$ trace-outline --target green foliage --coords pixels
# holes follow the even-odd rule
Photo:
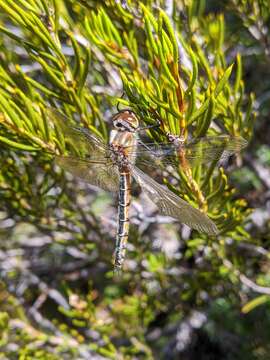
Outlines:
[[[121,279],[113,279],[111,260],[114,238],[110,216],[116,217],[110,200],[104,202],[104,196],[63,174],[53,164],[53,154],[77,151],[76,144],[67,143],[61,128],[49,122],[47,106],[57,107],[75,123],[86,127],[107,142],[110,125],[107,121],[118,103],[135,110],[142,124],[149,125],[161,119],[161,127],[146,131],[150,141],[165,141],[167,132],[188,137],[229,134],[251,140],[255,117],[253,92],[246,93],[242,55],[236,48],[233,58],[227,49],[234,43],[228,38],[226,21],[223,14],[206,13],[204,1],[173,2],[172,13],[166,12],[163,2],[149,1],[134,3],[82,1],[0,0],[0,80],[0,155],[1,221],[9,224],[0,235],[2,252],[15,248],[22,251],[12,255],[16,265],[0,269],[6,286],[0,292],[10,301],[16,302],[16,289],[20,288],[23,306],[19,303],[15,311],[0,305],[0,352],[13,359],[17,355],[7,344],[20,344],[19,359],[94,358],[99,354],[108,359],[159,358],[159,352],[170,339],[169,325],[175,328],[195,310],[205,310],[214,299],[230,295],[234,307],[246,312],[268,301],[268,278],[257,271],[258,263],[241,250],[240,244],[247,244],[252,249],[262,245],[249,231],[251,224],[246,200],[232,187],[226,171],[214,161],[207,166],[198,164],[190,170],[180,169],[173,177],[166,172],[158,173],[168,187],[196,207],[202,207],[217,224],[221,234],[214,240],[193,230],[188,237],[174,224],[165,225],[154,216],[154,223],[146,213],[143,220],[137,215],[131,229],[129,251],[125,271]],[[232,2],[236,15],[243,14],[245,26],[254,25],[258,18],[265,22],[269,17],[264,3]],[[155,249],[151,242],[164,239],[179,242],[174,254],[165,254]],[[248,303],[249,291],[258,280],[263,294]],[[156,327],[162,328],[166,330],[157,338],[150,331]],[[249,284],[242,275],[248,268],[253,280]],[[26,262],[28,254],[40,261]],[[248,12],[240,11],[249,5],[253,8]]]
[[[145,120],[153,121],[153,113],[162,119],[163,136],[154,130],[149,134],[159,140],[164,139],[164,132],[187,135],[192,125],[194,136],[205,136],[212,121],[216,123],[216,130],[210,130],[209,134],[220,134],[225,132],[250,138],[252,126],[251,112],[243,113],[242,107],[244,86],[240,86],[241,62],[238,54],[235,84],[230,86],[229,80],[232,70],[232,65],[226,68],[224,56],[220,53],[222,44],[213,37],[220,37],[220,31],[224,26],[222,17],[218,18],[215,32],[213,22],[208,24],[212,44],[208,44],[215,56],[211,65],[207,59],[202,49],[196,40],[192,39],[191,46],[180,36],[185,56],[193,65],[191,70],[184,66],[179,67],[179,52],[176,38],[168,17],[163,11],[159,11],[157,21],[148,7],[141,4],[143,19],[139,25],[133,24],[128,36],[125,31],[122,42],[118,29],[101,6],[98,12],[85,13],[85,28],[78,29],[93,48],[93,58],[98,48],[106,59],[118,69],[121,75],[125,92],[129,99],[129,105]],[[17,66],[18,71],[29,91],[26,93],[13,82],[9,93],[3,92],[2,107],[5,115],[3,123],[19,137],[18,141],[12,138],[2,139],[9,145],[24,150],[46,150],[54,152],[59,143],[61,135],[52,133],[45,114],[42,110],[45,105],[46,95],[51,103],[54,97],[64,102],[65,107],[74,107],[68,113],[75,110],[79,114],[81,122],[88,126],[90,130],[105,137],[107,133],[96,103],[93,109],[89,101],[96,102],[88,87],[84,87],[90,55],[89,44],[86,51],[66,29],[66,34],[70,39],[74,55],[73,62],[61,52],[60,27],[56,22],[57,16],[46,19],[48,27],[45,32],[35,12],[29,12],[21,6],[19,10],[27,20],[26,24],[39,24],[30,26],[40,44],[40,48],[30,42],[27,36],[16,39],[16,43],[27,45],[26,50],[32,60],[39,64],[49,84],[43,86],[43,99],[36,89],[36,83],[31,82]],[[233,216],[220,194],[227,188],[225,174],[220,174],[213,180],[214,165],[206,175],[195,167],[192,181],[184,171],[179,170],[179,191],[184,192],[187,200],[201,203],[202,207],[212,209],[212,215],[222,228],[224,233],[235,229],[237,217],[239,225],[245,216],[241,207],[234,207],[231,212],[237,212],[238,216]],[[145,32],[141,34],[145,41],[144,57],[140,59],[135,33],[144,30],[145,23]],[[10,5],[8,15],[15,24],[19,22]],[[225,194],[228,205],[233,197],[228,190]],[[13,92],[17,93],[18,100],[9,98]],[[203,195],[199,187],[205,187]],[[192,187],[198,190],[192,192]]]

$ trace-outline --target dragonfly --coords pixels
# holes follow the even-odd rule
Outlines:
[[[129,210],[131,202],[131,188],[132,178],[139,184],[142,190],[158,208],[161,214],[172,217],[198,231],[215,237],[218,233],[218,229],[214,222],[203,212],[192,206],[166,187],[158,183],[141,169],[140,165],[148,165],[152,167],[156,164],[175,164],[175,156],[180,150],[185,152],[185,158],[192,164],[194,160],[206,163],[218,157],[224,152],[233,153],[242,149],[244,142],[243,138],[226,136],[218,137],[206,137],[189,144],[185,144],[175,136],[168,143],[152,144],[145,144],[140,141],[138,134],[141,129],[138,118],[132,110],[126,109],[121,110],[112,117],[113,128],[110,133],[110,141],[106,143],[87,129],[71,125],[70,119],[54,108],[47,108],[46,113],[49,120],[62,136],[64,141],[75,150],[75,155],[70,156],[62,155],[55,155],[56,163],[62,168],[82,180],[109,192],[118,192],[118,212],[117,231],[114,258],[114,272],[120,272],[124,262],[129,231]]]

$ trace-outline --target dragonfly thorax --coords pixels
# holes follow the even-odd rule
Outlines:
[[[126,167],[124,168],[130,168],[131,162],[129,156],[129,155],[124,147],[120,145],[115,143],[111,143],[110,146],[110,155],[111,159],[115,165],[116,165],[120,168]]]

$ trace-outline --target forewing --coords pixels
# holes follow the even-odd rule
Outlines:
[[[81,157],[87,156],[89,158],[98,156],[100,157],[106,153],[107,149],[106,145],[104,144],[102,140],[98,138],[90,132],[85,128],[83,128],[71,125],[70,119],[61,113],[57,110],[49,107],[45,109],[45,113],[47,117],[54,126],[58,132],[59,130],[63,136],[65,143],[71,145],[73,152]]]
[[[247,145],[247,141],[241,137],[235,137],[227,135],[223,135],[219,136],[211,136],[202,138],[198,138],[193,140],[185,145],[184,149],[185,153],[185,157],[188,161],[190,165],[206,164],[214,160],[219,161],[225,160],[230,156],[241,151]]]
[[[139,167],[144,166],[158,168],[163,167],[168,165],[177,166],[178,161],[177,160],[177,150],[174,144],[170,143],[158,143],[160,144],[153,143],[147,144],[139,143],[134,151],[134,157],[136,157],[136,163]],[[133,150],[131,148],[131,155]]]
[[[193,207],[169,190],[158,183],[135,166],[132,171],[133,176],[142,189],[146,194],[157,206],[162,214],[170,216],[176,219],[192,228],[210,235],[215,235],[219,232],[213,221],[209,219],[206,215],[199,210]]]
[[[219,136],[213,136],[194,139],[193,140],[182,145],[178,149],[173,143],[147,144],[139,144],[136,151],[137,157],[137,165],[147,165],[151,166],[168,165],[178,166],[179,161],[176,158],[181,154],[181,159],[185,158],[190,166],[194,166],[202,164],[206,164],[214,160],[221,161],[233,154],[239,152],[247,145],[247,141],[240,137],[235,137],[227,135],[223,135]]]
[[[93,185],[108,191],[118,191],[119,184],[119,180],[118,169],[110,161],[92,160],[88,160],[78,159],[77,157],[63,156],[56,156],[55,160],[58,165],[65,170],[84,181],[89,183]]]

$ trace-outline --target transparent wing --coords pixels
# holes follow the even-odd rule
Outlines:
[[[65,170],[71,173],[82,180],[105,190],[114,192],[118,191],[119,185],[119,177],[118,170],[109,159],[107,160],[86,160],[80,159],[76,157],[64,156],[56,156],[55,160],[58,165]]]
[[[193,207],[172,192],[168,189],[159,184],[139,169],[137,167],[133,167],[132,174],[134,178],[141,187],[146,194],[157,206],[162,214],[170,216],[176,219],[192,228],[210,235],[216,235],[218,232],[216,225],[203,213],[199,210]]]
[[[47,117],[54,126],[58,132],[59,130],[63,134],[65,142],[71,145],[72,149],[78,156],[91,158],[92,156],[97,157],[97,156],[102,157],[107,150],[107,146],[103,142],[103,141],[95,136],[85,128],[82,128],[71,125],[70,119],[64,115],[54,108],[45,108],[45,113]]]
[[[206,164],[214,160],[220,161],[226,159],[231,155],[242,150],[247,145],[247,141],[240,137],[235,137],[227,135],[220,136],[217,136],[198,138],[184,144],[178,147],[172,143],[150,144],[139,144],[136,151],[137,157],[137,164],[152,165],[155,163],[159,164],[164,163],[164,165],[169,164],[173,165],[177,164],[177,158],[181,153],[181,159],[184,155],[185,160],[187,160],[190,166],[193,166],[202,164]]]
[[[247,146],[247,141],[241,137],[236,137],[225,135],[219,136],[213,136],[195,139],[185,145],[184,149],[185,153],[185,156],[189,163],[193,164],[198,162],[199,163],[203,163],[205,164],[214,160],[223,160],[235,153],[240,152],[243,148]]]

